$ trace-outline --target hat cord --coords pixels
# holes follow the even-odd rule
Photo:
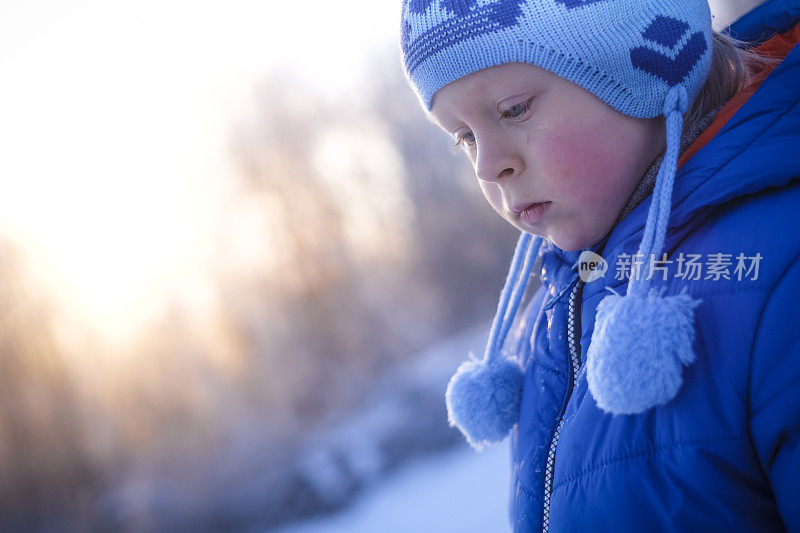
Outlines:
[[[637,255],[644,263],[644,269],[640,276],[637,271],[629,283],[628,293],[643,296],[647,293],[651,257],[660,253],[663,247],[668,222],[671,210],[671,198],[679,154],[681,137],[683,126],[683,117],[688,107],[688,96],[685,87],[679,84],[671,88],[666,96],[663,113],[666,119],[666,135],[667,145],[666,152],[657,176],[650,209],[648,215],[644,233]]]
[[[526,232],[522,232],[518,241],[514,255],[493,322],[486,348],[484,359],[486,364],[492,363],[498,356],[513,322],[521,300],[523,296],[540,248],[543,239],[539,236],[534,237]]]

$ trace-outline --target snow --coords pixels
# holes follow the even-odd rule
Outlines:
[[[349,508],[336,515],[307,521],[275,530],[272,533],[371,533],[379,531],[385,533],[429,532],[446,533],[496,532],[510,530],[507,515],[508,497],[510,493],[510,466],[509,447],[507,443],[475,452],[464,443],[449,451],[410,462],[382,481],[374,484]]]

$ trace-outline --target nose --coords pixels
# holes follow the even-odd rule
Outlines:
[[[510,139],[505,139],[498,136],[494,136],[477,143],[477,151],[475,165],[475,172],[479,180],[487,182],[494,182],[517,175],[521,172],[522,161],[514,151]]]

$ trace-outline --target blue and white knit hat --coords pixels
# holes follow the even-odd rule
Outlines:
[[[681,367],[693,361],[693,308],[699,303],[684,293],[669,297],[649,289],[648,258],[659,256],[664,244],[685,112],[706,81],[712,62],[712,29],[708,0],[404,0],[402,6],[401,47],[404,71],[425,109],[430,112],[434,94],[447,84],[473,72],[493,66],[514,62],[531,63],[581,86],[618,111],[636,118],[666,117],[667,149],[657,179],[640,250],[644,269],[629,282],[627,295],[610,294],[599,304],[594,334],[587,355],[587,378],[590,391],[600,407],[610,413],[637,413],[672,400],[681,385]],[[522,370],[517,363],[500,355],[500,349],[511,325],[542,240],[522,232],[483,359],[465,362],[451,379],[446,395],[450,424],[459,427],[473,446],[502,440],[517,421],[522,384]],[[651,368],[647,381],[632,383],[630,368]],[[652,339],[650,352],[632,348],[631,337]]]

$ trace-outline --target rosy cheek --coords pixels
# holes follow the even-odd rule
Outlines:
[[[608,191],[609,186],[613,187],[614,183],[619,177],[620,162],[625,158],[624,147],[617,146],[601,133],[594,130],[589,131],[585,128],[575,128],[563,127],[549,135],[543,141],[541,145],[543,172],[553,181],[552,185],[562,194],[570,197],[564,199],[590,199]]]

